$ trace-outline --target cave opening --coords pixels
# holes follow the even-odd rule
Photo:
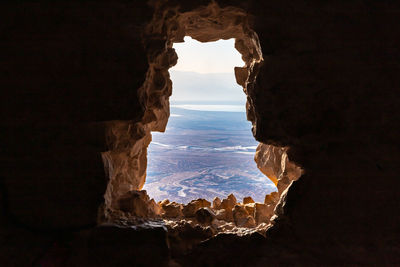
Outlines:
[[[175,8],[165,9],[162,5],[156,6],[153,20],[147,25],[144,43],[148,51],[149,68],[143,86],[137,91],[143,106],[143,114],[139,121],[112,121],[107,134],[110,150],[102,154],[109,180],[105,196],[102,220],[110,221],[123,219],[131,222],[155,219],[167,224],[171,231],[182,229],[187,225],[194,227],[200,225],[204,227],[204,231],[213,235],[220,232],[231,232],[239,234],[249,231],[266,231],[271,225],[271,220],[276,216],[276,207],[293,181],[300,177],[302,170],[288,159],[286,152],[289,148],[260,143],[257,146],[254,157],[258,169],[276,185],[277,191],[266,195],[258,204],[248,199],[241,201],[231,194],[225,198],[217,200],[212,203],[204,199],[195,199],[186,204],[166,200],[158,203],[143,190],[146,181],[147,159],[147,149],[152,139],[152,132],[164,132],[170,117],[170,97],[172,93],[172,84],[169,71],[177,62],[178,57],[172,45],[184,42],[184,37],[188,36],[202,43],[213,42],[221,39],[225,40],[234,39],[234,47],[241,55],[244,66],[234,68],[234,75],[246,96],[245,112],[247,120],[251,122],[253,135],[257,137],[257,123],[258,119],[257,90],[264,90],[256,82],[258,71],[265,64],[257,34],[251,28],[247,12],[233,7],[220,8],[215,2],[191,11],[180,12]]]
[[[235,39],[221,40],[213,42],[202,43],[186,36],[183,43],[174,43],[173,47],[178,55],[178,63],[169,69],[170,77],[173,83],[172,94],[169,100],[170,104],[170,115],[166,129],[164,133],[152,132],[152,141],[148,148],[148,158],[146,182],[143,188],[152,197],[157,201],[168,200],[186,204],[195,199],[204,199],[210,202],[217,201],[225,198],[232,193],[240,203],[245,197],[247,202],[253,202],[264,203],[265,195],[277,190],[275,184],[263,174],[259,170],[254,160],[255,151],[258,144],[251,133],[251,123],[247,120],[245,111],[246,97],[242,87],[236,83],[234,71],[235,66],[243,67],[244,63],[241,58],[241,54],[234,48]]]

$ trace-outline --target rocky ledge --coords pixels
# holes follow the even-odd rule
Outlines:
[[[192,201],[185,205],[177,202],[171,202],[167,199],[156,203],[154,199],[150,199],[145,190],[133,190],[128,192],[119,199],[118,204],[118,210],[112,212],[108,211],[108,222],[111,217],[114,222],[116,218],[132,221],[130,222],[140,222],[150,219],[163,220],[171,228],[179,227],[183,224],[188,224],[195,228],[197,226],[205,228],[209,227],[213,235],[222,232],[244,232],[249,231],[241,228],[249,228],[255,230],[266,227],[274,213],[275,207],[279,199],[279,195],[276,191],[266,195],[264,203],[257,203],[250,197],[246,197],[240,203],[232,193],[223,200],[217,197],[211,202],[200,198]]]

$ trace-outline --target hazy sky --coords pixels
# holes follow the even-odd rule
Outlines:
[[[176,43],[173,45],[178,55],[178,61],[177,65],[170,69],[170,76],[173,83],[173,92],[170,99],[171,103],[177,102],[190,103],[237,103],[244,106],[246,97],[241,86],[236,83],[234,72],[234,66],[243,66],[244,64],[241,58],[241,54],[234,48],[234,39],[224,40],[220,40],[215,42],[201,43],[189,37],[185,37],[185,43]]]
[[[173,45],[178,55],[178,63],[170,70],[185,71],[189,71],[201,73],[234,73],[234,66],[244,66],[244,63],[241,58],[241,54],[234,48],[234,39],[224,40],[213,42],[201,43],[187,36],[184,39],[185,43],[175,43]]]

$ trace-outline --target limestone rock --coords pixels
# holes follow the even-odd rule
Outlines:
[[[231,230],[235,227],[234,223],[230,222],[225,222],[227,221],[223,220],[214,219],[211,224],[211,227],[218,230],[219,231],[227,231]]]
[[[228,199],[224,199],[221,204],[221,208],[226,209],[230,209],[234,208],[235,204],[236,206],[237,201],[236,197],[232,194],[231,194],[226,198]]]
[[[175,202],[171,202],[161,206],[164,211],[163,217],[166,218],[176,218],[181,217],[183,216],[182,209],[182,204],[177,203]]]
[[[257,204],[256,202],[255,207],[254,217],[257,224],[264,223],[268,223],[272,215],[273,215],[274,205],[269,205],[258,203]]]
[[[264,173],[267,177],[277,185],[279,194],[281,194],[287,188],[291,181],[295,181],[301,176],[303,172],[302,168],[289,160],[287,154],[288,147],[277,147],[260,143],[257,148],[255,156],[255,160],[260,171]]]
[[[239,205],[235,205],[235,206],[233,210],[233,215],[234,221],[237,226],[242,226],[246,220],[246,219],[249,215],[245,208],[244,207]]]
[[[249,215],[254,217],[255,205],[255,203],[250,203],[243,205],[246,210],[247,211]]]
[[[149,201],[149,197],[147,194],[146,190],[136,191],[138,190],[133,190],[128,192],[119,198],[118,202],[118,209],[124,212],[129,212],[131,215],[144,218],[152,218],[157,217],[160,213],[160,209],[157,204],[153,199]]]
[[[255,202],[250,196],[248,197],[243,198],[243,204],[255,203]]]
[[[150,213],[157,214],[155,215],[160,215],[162,212],[162,210],[159,204],[153,199],[151,199],[148,203],[148,205]]]
[[[204,199],[196,199],[198,200],[193,200],[189,203],[183,208],[183,213],[185,217],[194,217],[197,210],[204,207],[211,207],[211,203],[208,201]]]
[[[279,196],[278,192],[273,192],[265,196],[265,199],[264,204],[270,205],[271,204],[276,204],[279,200]]]
[[[249,215],[245,208],[243,206],[239,205],[235,205],[234,209],[233,210],[233,216],[235,224],[239,227],[255,227],[255,222],[253,217]]]
[[[256,226],[255,220],[252,216],[248,216],[242,227],[252,228]]]
[[[159,205],[162,207],[165,205],[170,203],[171,202],[167,199],[163,199],[165,200],[159,202]]]
[[[218,220],[222,220],[228,222],[233,222],[233,214],[231,209],[221,209],[216,212],[216,217]]]
[[[215,197],[213,201],[213,209],[217,210],[220,209],[221,205],[221,201],[219,197]]]
[[[195,214],[195,216],[198,222],[202,224],[205,224],[210,225],[211,223],[216,217],[215,213],[208,207],[205,207],[198,209]]]

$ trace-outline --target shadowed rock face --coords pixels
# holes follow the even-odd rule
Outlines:
[[[399,151],[398,146],[400,105],[398,96],[399,80],[399,8],[396,2],[362,3],[358,1],[328,3],[317,1],[220,1],[220,7],[235,6],[245,11],[250,28],[257,33],[264,62],[250,74],[258,78],[246,88],[249,97],[248,112],[256,139],[264,144],[288,148],[286,155],[306,171],[300,180],[286,180],[288,173],[279,169],[283,184],[291,184],[289,190],[280,190],[281,198],[273,226],[267,232],[266,238],[256,233],[248,236],[221,235],[204,242],[190,253],[175,258],[178,263],[197,265],[215,265],[219,264],[254,265],[287,263],[308,264],[393,264],[399,262],[400,235],[398,206],[399,200]],[[111,206],[112,199],[143,185],[145,172],[145,149],[150,140],[147,133],[152,129],[162,130],[169,113],[162,104],[171,87],[165,73],[148,66],[156,62],[166,69],[177,61],[169,47],[162,24],[153,24],[152,30],[144,27],[155,19],[165,20],[174,17],[174,12],[160,12],[180,3],[180,12],[192,11],[209,1],[177,1],[161,4],[152,1],[156,11],[145,3],[126,3],[121,1],[84,3],[57,2],[51,5],[26,2],[4,4],[1,9],[1,104],[2,124],[0,133],[1,147],[1,233],[9,242],[1,245],[3,265],[33,265],[44,259],[54,260],[55,242],[67,252],[78,248],[86,262],[96,262],[85,248],[69,247],[78,237],[85,241],[102,239],[103,244],[134,248],[144,246],[126,241],[123,231],[118,237],[95,228],[98,208],[106,191],[106,204]],[[165,235],[154,235],[156,248],[164,252]],[[237,69],[238,83],[244,84],[247,70]],[[163,252],[158,263],[162,265],[169,256]],[[123,249],[112,250],[106,248],[116,258]],[[158,38],[145,38],[149,32],[158,34]],[[239,42],[237,46],[241,53],[246,44]],[[146,80],[154,81],[152,88],[146,86]],[[92,235],[92,239],[82,233],[84,228]],[[192,246],[173,247],[179,251]],[[200,233],[201,239],[212,235]],[[151,239],[143,238],[143,245]],[[105,176],[103,160],[107,171]]]

